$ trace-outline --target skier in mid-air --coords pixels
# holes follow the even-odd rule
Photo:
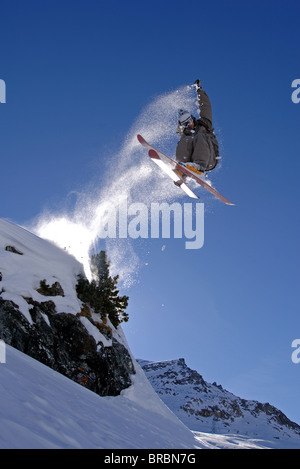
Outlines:
[[[177,131],[181,136],[176,149],[176,161],[180,163],[186,163],[190,169],[197,173],[201,173],[210,171],[216,167],[219,158],[219,148],[217,140],[212,127],[212,109],[210,101],[206,92],[202,88],[199,78],[194,84],[197,91],[197,102],[199,109],[200,119],[196,119],[187,111],[180,109],[178,111],[178,124]]]
[[[189,197],[198,199],[199,197],[193,192],[189,186],[189,180],[194,181],[227,205],[235,205],[218,192],[212,185],[204,180],[207,171],[213,170],[216,166],[220,158],[219,153],[219,146],[212,125],[212,113],[211,104],[206,92],[202,89],[200,80],[196,80],[194,84],[197,91],[197,102],[199,109],[200,118],[196,119],[188,111],[178,110],[178,123],[177,132],[182,136],[178,142],[176,150],[175,160],[164,154],[149,143],[139,134],[137,136],[138,142],[146,148],[151,159],[172,179],[176,186],[180,187]]]

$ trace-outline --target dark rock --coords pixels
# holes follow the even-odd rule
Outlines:
[[[19,255],[23,255],[24,254],[13,246],[9,246],[9,245],[5,247],[5,250]]]
[[[136,373],[129,353],[125,347],[113,338],[111,346],[107,347],[97,343],[81,322],[80,317],[67,313],[55,313],[55,303],[51,300],[40,303],[33,301],[30,297],[25,300],[32,306],[30,313],[33,323],[30,324],[14,303],[0,298],[0,338],[10,345],[102,396],[111,395],[119,395],[121,391],[131,385],[131,374]]]
[[[64,296],[64,292],[59,282],[58,281],[52,284],[52,286],[47,285],[45,280],[42,280],[40,283],[40,287],[41,288],[37,289],[38,293],[39,293],[45,296]]]

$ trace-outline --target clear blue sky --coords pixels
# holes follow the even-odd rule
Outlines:
[[[237,207],[228,207],[205,195],[205,244],[199,251],[187,251],[182,240],[157,240],[132,243],[135,253],[145,265],[138,272],[139,281],[126,292],[130,297],[130,321],[124,328],[131,349],[137,358],[163,360],[182,357],[208,381],[216,381],[241,397],[271,402],[300,424],[299,396],[300,366],[291,362],[292,341],[300,337],[299,304],[299,139],[300,105],[291,102],[292,80],[300,78],[299,59],[299,1],[215,0],[199,2],[165,1],[109,1],[12,1],[1,5],[1,50],[0,79],[5,80],[7,88],[6,104],[0,104],[1,154],[0,216],[24,225],[45,210],[57,213],[71,203],[69,193],[85,190],[99,176],[99,185],[109,156],[119,152],[128,133],[142,112],[156,97],[189,84],[200,78],[212,101],[215,127],[221,132],[223,165],[211,178],[217,188],[236,203]]]

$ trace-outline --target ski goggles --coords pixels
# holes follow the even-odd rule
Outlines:
[[[193,118],[191,117],[189,118],[185,121],[179,124],[181,125],[181,126],[185,128],[192,124],[193,122]]]

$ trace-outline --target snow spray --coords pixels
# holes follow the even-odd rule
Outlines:
[[[132,236],[128,236],[125,244],[125,238],[119,237],[116,244],[111,242],[112,237],[106,236],[101,236],[105,222],[105,214],[126,201],[127,205],[132,207],[132,204],[141,203],[148,207],[153,203],[170,203],[183,197],[182,192],[159,172],[136,139],[136,134],[141,134],[149,141],[171,156],[174,155],[178,138],[176,134],[177,120],[177,108],[189,109],[191,113],[197,113],[197,107],[193,86],[187,86],[159,96],[150,103],[141,113],[131,127],[119,152],[109,158],[109,164],[102,179],[102,185],[99,191],[99,178],[94,184],[90,183],[85,190],[79,193],[73,210],[58,214],[48,213],[40,215],[31,230],[35,231],[40,237],[51,240],[77,258],[84,266],[87,276],[90,277],[89,259],[92,252],[103,248],[102,244],[105,237],[105,248],[111,261],[111,271],[118,273],[121,281],[129,285],[139,268],[140,260],[135,250]],[[198,213],[198,232],[192,231],[186,220],[184,229],[190,244],[184,247],[192,249],[203,244],[203,206],[199,204]],[[184,208],[183,219],[188,220],[189,208]],[[190,241],[193,234],[194,244]],[[101,168],[103,174],[103,164]]]

